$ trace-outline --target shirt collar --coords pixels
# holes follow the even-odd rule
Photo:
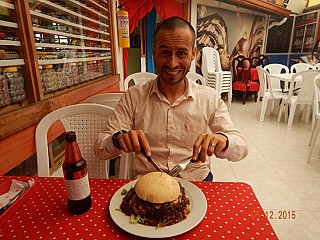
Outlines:
[[[193,81],[192,81],[187,78],[187,86],[186,90],[184,94],[184,99],[186,99],[190,97],[193,99],[195,99],[195,89],[196,85],[194,85]],[[152,94],[156,94],[160,97],[159,98],[163,97],[163,95],[160,91],[158,87],[159,76],[157,76],[153,81],[151,90],[150,93],[150,97]]]

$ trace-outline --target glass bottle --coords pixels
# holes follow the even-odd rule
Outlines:
[[[71,213],[76,215],[81,214],[87,212],[91,208],[92,204],[88,175],[87,166],[86,162],[82,156],[76,140],[76,135],[74,131],[70,131],[65,133],[65,139],[66,143],[65,150],[65,160],[63,164],[63,169],[66,187],[68,199],[68,206]]]

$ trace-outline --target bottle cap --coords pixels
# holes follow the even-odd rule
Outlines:
[[[65,133],[65,141],[68,142],[72,142],[76,141],[76,135],[74,131],[69,131]]]

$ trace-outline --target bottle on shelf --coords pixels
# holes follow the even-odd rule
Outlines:
[[[65,139],[66,143],[65,150],[65,160],[63,164],[63,169],[66,187],[68,199],[68,204],[69,210],[72,214],[76,215],[85,213],[91,208],[92,204],[88,175],[87,166],[86,162],[82,156],[76,140],[76,135],[74,131],[70,131],[65,133]]]

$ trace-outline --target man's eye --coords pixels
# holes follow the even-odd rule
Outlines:
[[[183,57],[187,55],[189,53],[182,51],[177,54],[182,57]]]
[[[169,53],[169,51],[165,50],[161,51],[161,54],[164,55],[168,55]]]

